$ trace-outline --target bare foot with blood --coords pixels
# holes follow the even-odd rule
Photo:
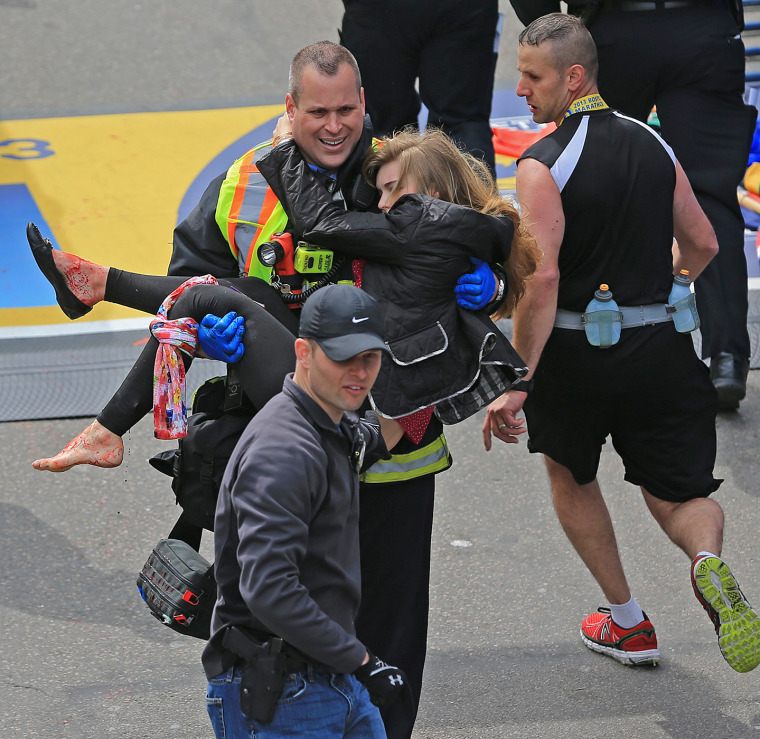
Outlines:
[[[109,268],[90,262],[75,255],[57,250],[52,250],[52,257],[56,267],[65,280],[68,288],[73,295],[83,303],[89,307],[93,306],[104,299],[106,282]]]
[[[73,320],[87,314],[94,305],[104,299],[106,283],[109,268],[88,261],[74,255],[52,249],[51,241],[43,238],[36,226],[31,222],[27,227],[27,237],[34,257],[39,268],[54,288],[58,304],[67,316]]]
[[[119,466],[123,459],[123,443],[121,437],[111,432],[96,420],[88,427],[71,441],[64,449],[52,458],[40,459],[33,461],[32,465],[36,470],[56,472],[64,472],[77,465],[86,464],[104,468],[111,468]]]

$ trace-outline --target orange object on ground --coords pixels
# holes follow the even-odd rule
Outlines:
[[[760,162],[752,162],[749,166],[745,174],[743,184],[747,191],[751,193],[760,194]]]
[[[545,125],[539,130],[523,130],[514,128],[496,127],[493,128],[493,141],[495,152],[502,155],[517,158],[531,145],[556,129],[556,124],[550,123]]]
[[[760,195],[749,191],[741,187],[737,187],[737,197],[740,205],[756,213],[760,214]]]

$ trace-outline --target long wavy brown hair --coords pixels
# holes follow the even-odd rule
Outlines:
[[[405,130],[382,140],[368,155],[363,166],[363,173],[368,182],[374,185],[379,167],[399,159],[399,175],[397,187],[401,188],[409,175],[417,184],[419,194],[435,196],[442,200],[469,207],[488,215],[509,217],[515,227],[511,245],[505,242],[502,257],[499,262],[505,270],[508,280],[508,291],[506,299],[498,311],[492,315],[494,319],[510,316],[525,292],[525,283],[535,271],[541,259],[541,251],[523,223],[515,206],[500,195],[493,177],[483,162],[458,148],[440,129],[429,129],[423,133],[411,130]]]

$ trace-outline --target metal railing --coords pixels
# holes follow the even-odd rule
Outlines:
[[[760,46],[748,46],[745,40],[745,60],[752,61],[760,60]],[[745,73],[745,82],[749,85],[760,83],[760,71],[751,71]],[[745,22],[744,33],[751,33],[760,31],[760,21]],[[760,8],[760,0],[743,0],[743,6],[745,9],[756,8]],[[752,39],[752,42],[757,42],[758,39]]]

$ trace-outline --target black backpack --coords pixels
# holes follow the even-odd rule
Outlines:
[[[172,477],[172,487],[177,503],[183,510],[182,516],[186,524],[213,532],[215,507],[220,485],[227,463],[238,440],[254,414],[253,409],[245,403],[232,410],[225,410],[225,401],[228,408],[230,394],[226,391],[230,382],[221,376],[207,381],[197,391],[193,399],[192,412],[188,419],[188,435],[179,440],[177,449],[161,452],[149,461],[154,468]]]

